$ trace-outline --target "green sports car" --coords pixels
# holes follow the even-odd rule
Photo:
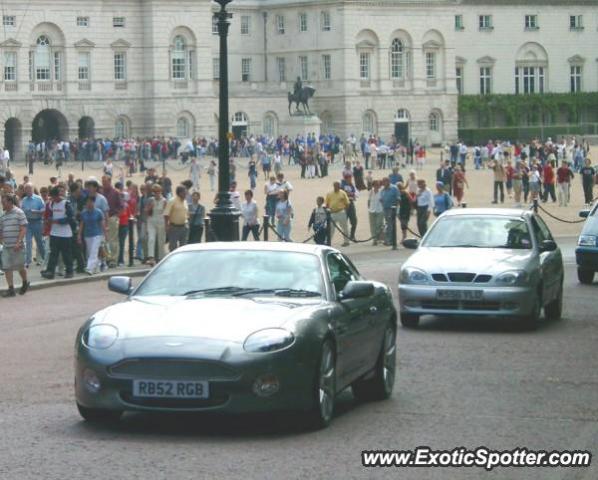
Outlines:
[[[389,288],[384,284],[365,280],[346,256],[331,247],[290,243],[239,242],[188,245],[172,252],[134,289],[129,277],[111,277],[108,289],[127,295],[126,300],[97,312],[80,328],[76,340],[75,394],[79,413],[88,421],[118,420],[124,411],[207,411],[235,413],[282,410],[305,412],[313,426],[324,427],[332,420],[336,394],[350,386],[357,399],[387,399],[393,391],[396,365],[396,313]]]

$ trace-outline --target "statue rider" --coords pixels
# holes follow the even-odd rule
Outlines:
[[[294,84],[294,95],[297,99],[302,89],[302,82],[300,77],[298,76]]]

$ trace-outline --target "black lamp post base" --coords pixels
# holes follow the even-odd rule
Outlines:
[[[240,240],[239,229],[239,222],[240,212],[232,206],[215,207],[209,214],[211,228],[214,237],[212,241],[225,241],[227,242]]]

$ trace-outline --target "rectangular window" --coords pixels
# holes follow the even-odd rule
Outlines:
[[[428,80],[432,80],[436,79],[436,54],[433,52],[426,52],[426,77]]]
[[[3,27],[15,28],[16,24],[16,17],[13,15],[3,15]]]
[[[78,16],[76,19],[76,25],[79,27],[89,27],[89,17],[85,16]]]
[[[521,93],[527,94],[544,93],[545,89],[545,68],[543,67],[524,66],[515,68],[515,86],[516,94]]]
[[[251,59],[249,58],[243,58],[242,61],[242,82],[249,82],[251,79]]]
[[[458,94],[462,95],[463,93],[463,68],[461,67],[456,67],[456,86]]]
[[[479,29],[482,30],[489,30],[493,29],[492,20],[492,16],[490,15],[480,15],[479,18]]]
[[[526,30],[535,30],[539,29],[538,18],[538,16],[534,14],[535,15],[525,15],[525,23],[524,25]]]
[[[582,71],[582,67],[579,65],[572,65],[570,68],[570,90],[573,94],[581,91]]]
[[[248,16],[241,16],[241,20],[240,24],[241,34],[244,35],[249,35],[250,33],[250,17]]]
[[[454,22],[455,30],[460,31],[460,30],[464,30],[463,15],[455,15],[454,20]]]
[[[308,80],[308,57],[306,56],[299,56],[299,71],[301,79],[305,81]]]
[[[331,31],[331,19],[330,12],[324,10],[321,14],[321,27],[322,31]]]
[[[543,67],[539,67],[537,68],[538,74],[538,92],[540,93],[544,93],[545,87],[545,78],[544,69]]]
[[[218,19],[216,15],[213,15],[212,20],[212,33],[213,35],[217,35],[219,34],[218,25]]]
[[[114,54],[114,81],[126,81],[126,56],[124,52],[119,52]]]
[[[370,54],[367,52],[361,52],[359,59],[359,72],[361,80],[370,80]]]
[[[113,27],[116,28],[124,28],[125,26],[125,17],[113,17]]]
[[[515,69],[515,94],[519,94],[520,92],[520,69],[521,68],[517,67]]]
[[[16,81],[16,52],[5,52],[4,55],[4,77],[3,75],[4,80],[8,82],[12,82]]]
[[[60,52],[54,52],[54,77],[55,81],[61,81],[61,56]]]
[[[220,72],[219,70],[220,66],[219,57],[215,57],[212,59],[213,71],[213,79],[216,80],[220,78]]]
[[[302,32],[307,32],[308,28],[307,21],[307,13],[304,13],[304,12],[299,14],[299,31]]]
[[[285,20],[283,15],[276,15],[276,29],[278,34],[284,34],[285,32]]]
[[[89,78],[90,62],[90,52],[80,52],[78,55],[78,81],[89,81],[90,77]]]
[[[188,61],[189,75],[189,79],[191,80],[195,79],[195,51],[193,50],[189,50],[188,53]]]
[[[491,67],[480,67],[480,95],[487,95],[492,93],[491,82],[492,79],[491,74]]]
[[[29,80],[31,83],[34,79],[34,52],[30,51],[29,50],[28,61]]]
[[[331,79],[331,55],[327,54],[323,55],[322,55],[323,77],[326,81]]]
[[[570,18],[570,30],[583,30],[583,16],[581,15],[571,15]]]
[[[286,80],[286,63],[285,58],[281,57],[277,57],[276,61],[278,74],[278,78],[280,82],[285,82]]]

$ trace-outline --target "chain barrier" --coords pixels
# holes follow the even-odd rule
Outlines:
[[[286,240],[278,233],[276,229],[272,224],[268,223],[268,226],[271,231],[273,231],[278,238],[280,240],[286,242],[291,242],[291,240]]]
[[[414,231],[408,226],[407,227],[407,231],[411,233],[411,234],[417,238],[422,238],[421,235],[420,235]]]
[[[560,218],[554,215],[547,210],[540,204],[538,202],[538,208],[544,212],[547,215],[555,220],[565,223],[570,224],[577,224],[585,222],[586,221],[585,217],[578,220],[569,220]]]
[[[377,234],[367,239],[363,240],[359,240],[353,239],[346,235],[334,220],[331,218],[330,220],[335,229],[347,240],[354,243],[366,243],[371,241],[379,237],[384,230],[386,228],[383,226],[381,227],[377,233]]]

